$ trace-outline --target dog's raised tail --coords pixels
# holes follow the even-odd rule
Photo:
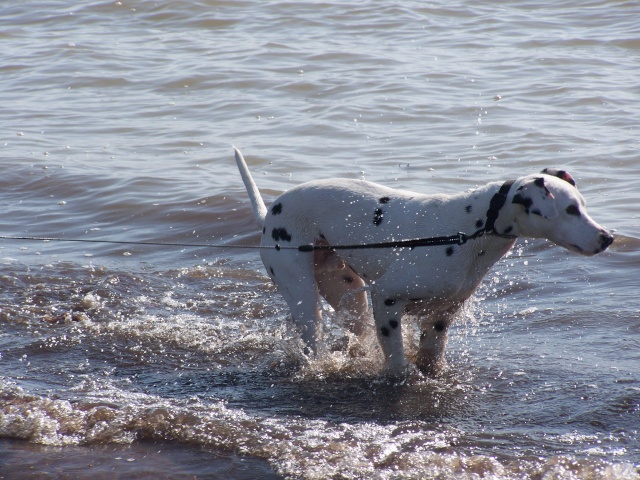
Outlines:
[[[241,152],[234,146],[235,156],[236,162],[253,207],[255,217],[259,227],[262,228],[267,213],[267,209],[255,182],[252,177]]]

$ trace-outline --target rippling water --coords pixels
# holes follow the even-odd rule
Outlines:
[[[307,363],[286,306],[267,279],[256,250],[0,240],[0,478],[54,478],[486,478],[631,479],[640,473],[640,310],[637,296],[640,237],[638,194],[640,6],[633,1],[485,2],[369,2],[149,1],[32,1],[0,6],[0,101],[4,126],[0,132],[0,235],[95,240],[257,245],[258,232],[232,157],[232,143],[243,149],[266,200],[305,180],[335,176],[361,178],[427,193],[447,193],[560,165],[575,176],[595,219],[617,233],[610,251],[588,260],[543,242],[518,242],[512,255],[496,265],[454,328],[447,354],[450,369],[438,380],[414,377],[391,385],[380,372],[381,361],[373,333],[350,341],[349,351],[334,348],[346,339],[339,320],[327,310],[323,356]]]

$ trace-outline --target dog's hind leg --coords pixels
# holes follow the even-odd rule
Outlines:
[[[308,348],[305,353],[314,355],[317,351],[316,344],[316,331],[322,320],[321,311],[321,301],[313,271],[313,257],[307,253],[269,250],[267,254],[263,251],[262,259],[270,275],[289,307],[294,321],[299,329],[303,340]]]
[[[344,315],[347,321],[347,326],[352,333],[359,335],[363,332],[365,322],[369,313],[364,281],[334,252],[328,251],[315,251],[314,256],[314,274],[320,293],[339,315]]]

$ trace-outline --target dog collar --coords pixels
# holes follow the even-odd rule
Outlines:
[[[489,208],[486,214],[487,220],[484,227],[473,234],[470,238],[477,238],[485,234],[492,234],[500,237],[509,238],[517,238],[513,235],[502,234],[495,232],[495,222],[499,215],[500,210],[505,205],[508,193],[515,181],[516,180],[508,180],[503,183],[499,190],[491,199]]]

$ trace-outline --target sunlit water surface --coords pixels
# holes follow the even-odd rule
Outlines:
[[[411,375],[399,385],[385,379],[372,326],[362,339],[350,338],[327,307],[321,356],[307,362],[286,305],[264,273],[257,250],[4,240],[0,247],[0,478],[79,478],[364,478],[637,479],[640,466],[640,347],[638,190],[640,7],[636,2],[367,2],[355,6],[343,2],[177,1],[90,1],[79,4],[35,0],[0,6],[0,101],[3,121],[0,136],[0,235],[73,239],[257,246],[260,236],[232,157],[232,143],[242,148],[267,201],[301,181],[332,177],[360,178],[426,193],[450,193],[558,165],[572,172],[593,217],[617,233],[611,250],[594,258],[579,257],[542,241],[519,241],[511,254],[495,266],[454,327],[447,353],[449,369],[437,380]]]

